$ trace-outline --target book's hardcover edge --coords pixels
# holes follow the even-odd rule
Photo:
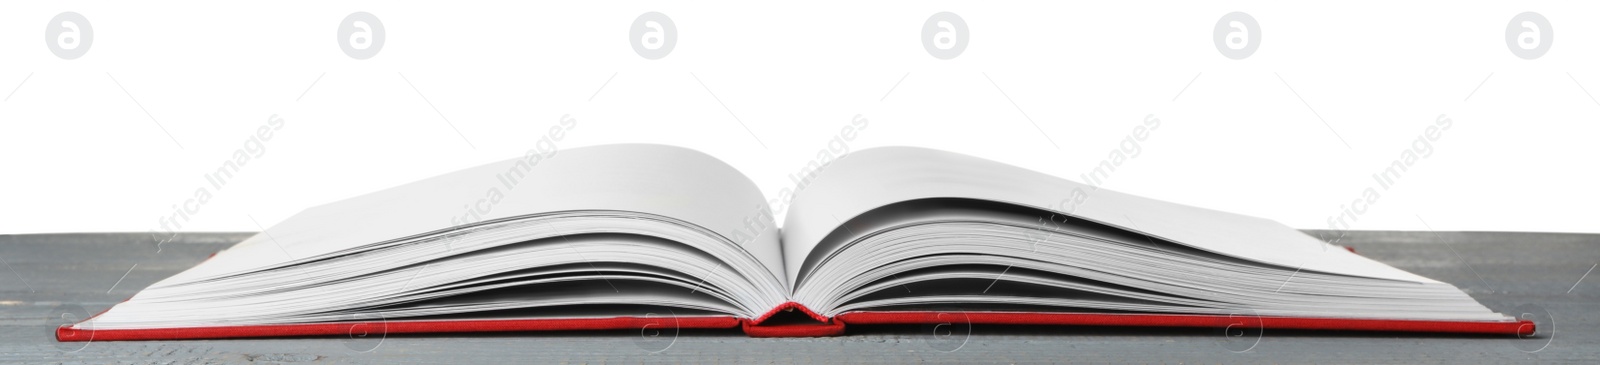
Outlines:
[[[88,329],[67,325],[56,328],[57,340],[62,342],[215,339],[309,336],[384,336],[388,334],[647,329],[722,329],[741,328],[749,337],[821,337],[842,335],[847,325],[968,324],[1074,326],[1242,328],[1306,330],[1444,333],[1529,336],[1535,333],[1535,323],[1527,320],[1505,321],[1460,321],[1281,317],[1268,317],[1245,315],[1196,315],[1162,314],[1021,312],[860,311],[844,313],[832,318],[822,317],[799,304],[787,303],[756,319],[744,319],[731,316],[574,318],[552,319],[460,320],[418,321],[411,320],[148,329]],[[799,310],[820,322],[804,324],[763,323],[773,315],[785,310]]]
[[[65,325],[57,328],[56,337],[60,342],[215,339],[308,336],[348,336],[365,338],[380,337],[390,334],[494,332],[647,329],[726,329],[739,327],[743,321],[733,316],[659,317],[630,317],[604,318],[516,319],[495,320],[369,321],[305,324],[288,324],[148,329],[86,329]]]
[[[1087,313],[1027,312],[920,312],[898,311],[857,311],[838,315],[833,319],[854,325],[909,324],[946,324],[1037,325],[1078,326],[1162,327],[1248,328],[1298,330],[1367,331],[1517,335],[1527,336],[1535,334],[1535,323],[1529,320],[1487,321],[1454,321],[1432,320],[1331,318],[1299,317],[1277,317],[1242,314],[1193,315],[1179,314]]]

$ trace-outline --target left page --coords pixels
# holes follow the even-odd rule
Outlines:
[[[151,286],[158,287],[265,269],[297,261],[305,261],[368,245],[485,221],[532,214],[577,210],[614,210],[640,212],[675,218],[714,231],[738,243],[764,265],[779,284],[784,280],[777,228],[760,190],[736,169],[708,155],[684,148],[644,144],[626,144],[577,148],[540,154],[532,151],[523,157],[482,165],[307,209],[220,253],[200,265]]]

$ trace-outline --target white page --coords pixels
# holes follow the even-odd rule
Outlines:
[[[532,214],[577,210],[614,210],[639,212],[674,218],[700,226],[732,239],[742,234],[753,238],[743,246],[782,283],[781,254],[775,222],[771,218],[765,199],[754,184],[734,168],[706,154],[684,148],[661,145],[622,144],[562,150],[549,157],[518,158],[465,169],[309,209],[271,227],[194,268],[162,281],[157,285],[200,279],[272,266],[294,259],[304,259],[365,245],[453,227],[470,211],[488,211],[478,216],[480,221]],[[517,177],[518,162],[529,162],[522,176],[509,184],[507,179]],[[489,200],[491,189],[503,196],[495,202]]]
[[[804,261],[822,239],[843,222],[878,207],[904,201],[931,198],[963,198],[1007,203],[1055,212],[1168,240],[1203,250],[1258,262],[1336,274],[1431,283],[1436,281],[1400,270],[1332,246],[1284,225],[1264,219],[1165,202],[1097,188],[1013,166],[954,153],[914,147],[882,147],[850,153],[826,166],[793,200],[783,230],[784,253],[788,282],[795,283]]]

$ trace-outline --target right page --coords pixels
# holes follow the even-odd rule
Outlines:
[[[1347,251],[1270,220],[1156,200],[1103,189],[1001,163],[954,153],[915,147],[879,147],[848,154],[819,170],[811,182],[794,197],[781,233],[787,282],[797,287],[809,261],[831,254],[836,247],[817,247],[820,242],[843,223],[870,210],[898,202],[934,198],[976,199],[1036,208],[1155,237],[1202,250],[1256,262],[1325,273],[1425,283],[1437,281],[1400,270]]]

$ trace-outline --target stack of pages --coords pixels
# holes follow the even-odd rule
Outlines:
[[[747,177],[711,156],[683,148],[655,145],[611,145],[537,154],[463,170],[309,209],[183,272],[152,285],[100,315],[56,331],[61,341],[221,338],[347,334],[355,324],[386,333],[619,329],[658,326],[682,328],[741,328],[751,336],[818,336],[844,333],[846,325],[939,323],[1223,327],[1529,334],[1533,324],[1494,312],[1453,286],[1384,265],[1272,221],[1128,195],[974,157],[922,148],[876,148],[843,155],[801,177],[801,188],[769,201]],[[787,204],[787,217],[780,231],[771,206]]]

